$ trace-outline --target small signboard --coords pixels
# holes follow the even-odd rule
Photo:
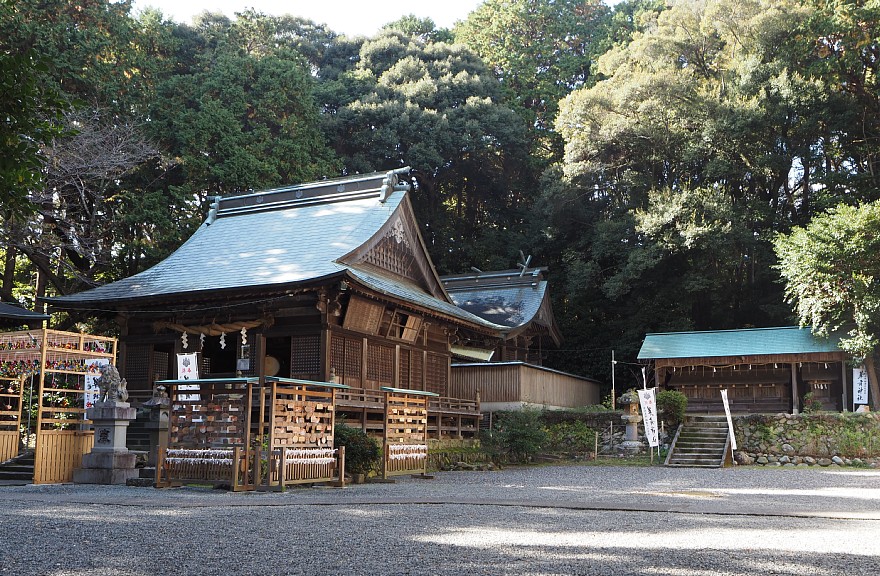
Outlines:
[[[199,380],[198,357],[198,353],[182,353],[177,355],[178,380]],[[195,401],[200,400],[200,395],[196,394],[190,394],[188,395],[178,395],[178,399],[183,400],[191,400]],[[199,390],[199,384],[190,385],[186,384],[178,385],[178,390]]]
[[[86,359],[86,365],[89,369],[85,376],[84,389],[84,408],[91,408],[99,400],[100,394],[100,390],[95,381],[101,375],[100,370],[101,366],[109,364],[110,358],[98,358],[96,359]]]

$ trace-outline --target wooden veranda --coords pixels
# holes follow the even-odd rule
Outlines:
[[[428,415],[427,430],[429,438],[472,438],[479,432],[480,410],[480,399],[470,400],[433,395],[428,397],[427,404]],[[383,437],[385,426],[385,392],[381,390],[369,390],[361,388],[349,388],[336,392],[337,412],[343,416],[347,425],[360,428],[369,434],[379,437]]]

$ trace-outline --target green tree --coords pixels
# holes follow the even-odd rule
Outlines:
[[[833,199],[840,200],[858,179],[844,169],[854,150],[838,147],[859,128],[848,121],[847,100],[820,72],[812,9],[800,2],[739,2],[712,0],[705,2],[680,2],[661,12],[645,8],[618,28],[611,49],[600,57],[594,70],[599,82],[573,92],[562,101],[556,127],[565,140],[565,160],[552,170],[556,182],[544,188],[541,205],[546,218],[544,254],[561,256],[551,265],[569,280],[556,308],[561,318],[576,318],[573,324],[596,323],[596,333],[577,343],[588,349],[614,347],[634,353],[645,331],[725,328],[778,324],[788,316],[774,269],[773,234],[808,220]],[[857,194],[872,194],[866,187]]]
[[[113,227],[117,217],[108,201],[125,188],[125,178],[137,165],[155,156],[141,129],[138,119],[156,76],[164,67],[156,50],[161,26],[152,26],[149,34],[141,34],[148,27],[129,17],[129,3],[20,0],[0,17],[0,34],[7,46],[28,50],[28,58],[41,63],[15,84],[15,91],[40,87],[34,94],[51,94],[57,105],[46,99],[41,108],[39,120],[65,129],[36,135],[28,141],[45,161],[39,179],[27,183],[28,217],[3,215],[0,232],[6,250],[3,290],[7,295],[16,290],[13,279],[38,273],[34,296],[42,296],[48,292],[64,293],[93,285],[115,269],[114,250],[126,242]],[[25,98],[19,111],[7,117],[14,118],[32,103]]]
[[[841,338],[841,347],[855,358],[864,361],[869,377],[872,405],[876,409],[880,408],[880,388],[878,384],[875,356],[880,339],[880,200],[858,206],[839,205],[824,215],[815,217],[806,227],[796,227],[788,234],[780,234],[776,237],[775,246],[779,259],[778,268],[785,283],[786,300],[794,306],[800,324],[812,327],[813,332],[826,337],[840,330],[846,330],[846,337]]]
[[[356,54],[334,60],[335,66],[318,72],[323,98],[323,126],[347,174],[407,166],[414,168],[413,202],[434,262],[442,272],[458,272],[474,265],[507,267],[519,244],[531,199],[531,190],[522,186],[521,176],[527,168],[527,144],[524,130],[515,113],[504,104],[499,84],[475,54],[463,46],[425,40],[391,28],[362,43]],[[348,61],[346,68],[334,67]]]
[[[456,41],[464,43],[477,53],[490,68],[505,88],[509,100],[528,126],[533,137],[532,154],[547,161],[557,160],[561,154],[561,141],[555,133],[553,124],[558,110],[558,102],[571,91],[584,85],[592,74],[592,62],[600,53],[599,48],[609,10],[600,0],[486,0],[454,29]]]
[[[46,159],[42,147],[47,145],[62,133],[61,115],[67,106],[54,86],[41,82],[40,78],[46,67],[39,54],[26,45],[13,45],[8,37],[0,40],[0,119],[0,179],[0,210],[6,219],[23,218],[33,214],[34,206],[28,201],[31,191],[41,186]],[[4,0],[0,5],[0,21],[16,20],[11,1]]]
[[[185,65],[159,85],[150,115],[153,134],[175,159],[177,165],[168,186],[205,200],[209,195],[233,193],[320,178],[334,173],[332,157],[318,126],[318,109],[312,95],[312,82],[308,65],[300,54],[286,45],[277,19],[253,12],[240,13],[235,21],[207,14],[196,19],[192,29],[182,29],[179,59]]]

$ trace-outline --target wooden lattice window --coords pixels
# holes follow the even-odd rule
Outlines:
[[[330,362],[331,369],[335,374],[339,382],[344,382],[345,370],[345,339],[340,336],[333,336],[331,339]]]
[[[384,305],[351,295],[343,324],[344,329],[370,334],[377,334],[384,312]]]
[[[396,239],[394,235],[388,235],[381,239],[370,251],[363,261],[405,278],[413,278],[415,274],[415,255],[407,243]]]
[[[441,395],[445,395],[447,390],[447,379],[448,357],[438,354],[428,353],[427,358],[427,374],[426,391],[433,392]]]
[[[390,347],[377,344],[369,343],[367,353],[367,373],[366,378],[368,382],[383,386],[391,386],[393,383],[393,373],[394,349]]]
[[[423,374],[424,356],[423,351],[413,351],[411,358],[411,370],[410,389],[424,390]]]
[[[122,376],[126,379],[128,387],[134,390],[150,390],[153,384],[149,382],[150,376],[150,358],[152,350],[152,345],[127,345],[125,348],[125,374]]]
[[[155,381],[169,379],[169,352],[157,351],[153,350],[152,366],[153,374],[152,379]]]
[[[294,377],[307,378],[315,378],[320,372],[320,340],[318,335],[312,335],[308,336],[295,336],[291,338],[291,372]]]
[[[421,329],[423,322],[421,318],[399,310],[396,310],[392,316],[389,326],[387,334],[389,338],[402,340],[408,342],[415,342]]]
[[[362,345],[361,341],[334,335],[331,340],[331,357],[330,362],[339,383],[356,386],[360,385],[362,355]]]

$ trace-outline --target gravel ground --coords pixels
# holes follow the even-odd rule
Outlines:
[[[562,574],[699,576],[720,574],[851,575],[874,574],[880,566],[880,470],[742,468],[718,470],[581,466],[512,468],[503,471],[439,473],[435,480],[399,479],[397,483],[330,488],[294,489],[284,493],[232,493],[198,488],[164,489],[88,486],[33,486],[0,488],[0,574],[30,575],[277,574],[434,574],[438,575],[493,574],[536,575]]]

